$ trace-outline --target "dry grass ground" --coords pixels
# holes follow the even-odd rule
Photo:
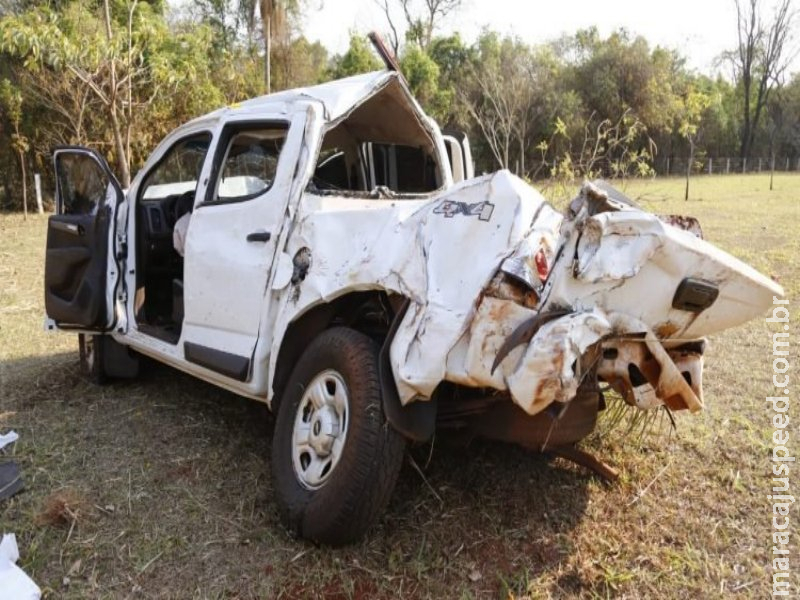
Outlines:
[[[610,489],[579,468],[500,444],[474,443],[465,448],[440,440],[412,451],[430,486],[407,464],[385,518],[360,545],[334,551],[292,539],[279,527],[270,479],[269,460],[273,421],[267,409],[160,366],[148,364],[141,379],[95,388],[79,377],[76,336],[42,332],[42,288],[45,218],[0,215],[0,430],[15,429],[22,435],[13,452],[23,468],[27,491],[0,505],[0,531],[16,532],[22,553],[21,566],[43,587],[48,597],[239,598],[549,598],[584,597],[668,598],[763,597],[769,595],[769,508],[767,503],[771,422],[763,399],[771,390],[771,342],[762,320],[712,338],[706,361],[706,411],[699,416],[677,415],[678,435],[658,434],[639,441],[608,436],[590,442],[595,451],[621,469],[621,481]],[[792,314],[800,314],[799,176],[781,175],[770,193],[766,176],[701,178],[693,183],[693,201],[683,203],[681,180],[640,181],[626,188],[654,212],[692,214],[700,219],[707,238],[780,280],[792,301]]]

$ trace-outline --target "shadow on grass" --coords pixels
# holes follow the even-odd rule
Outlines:
[[[0,425],[17,429],[22,436],[17,452],[27,476],[28,492],[0,511],[0,516],[29,543],[36,537],[40,557],[30,559],[30,569],[45,580],[59,581],[63,534],[49,536],[33,529],[30,516],[53,489],[78,488],[98,510],[93,521],[83,525],[83,534],[105,541],[125,532],[130,556],[123,560],[110,551],[95,551],[94,568],[112,580],[134,579],[156,591],[178,578],[182,585],[212,580],[227,569],[229,582],[245,571],[257,576],[244,589],[261,593],[287,584],[299,595],[326,590],[353,590],[370,570],[370,594],[380,596],[396,585],[394,578],[408,579],[427,588],[434,583],[452,591],[465,584],[496,593],[526,578],[557,567],[574,548],[569,534],[585,513],[592,476],[581,470],[510,445],[480,441],[464,446],[440,435],[432,444],[412,447],[385,517],[358,546],[333,551],[290,539],[279,524],[268,470],[274,420],[266,406],[232,394],[147,359],[138,379],[94,387],[79,376],[77,351],[9,361],[2,365],[3,396],[0,411],[13,411]],[[559,582],[560,590],[582,590],[579,573]],[[137,571],[157,554],[159,564],[148,568],[148,580]],[[310,553],[316,563],[290,560],[300,552]],[[464,571],[474,567],[481,580],[466,581]],[[265,568],[264,564],[283,564],[282,569]],[[331,566],[356,563],[359,569]],[[211,542],[225,545],[223,554]],[[413,459],[424,475],[410,465]]]

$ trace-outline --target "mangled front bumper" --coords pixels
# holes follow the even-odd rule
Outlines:
[[[548,318],[547,313],[537,314],[507,300],[485,297],[468,333],[454,350],[448,362],[449,380],[472,387],[488,387],[508,391],[515,403],[530,415],[536,415],[555,402],[565,404],[573,400],[584,377],[597,376],[617,390],[628,403],[642,409],[650,409],[665,404],[673,410],[688,409],[694,413],[703,407],[702,391],[703,341],[679,344],[668,350],[646,324],[631,316],[596,309]]]
[[[569,314],[546,323],[534,335],[515,365],[511,366],[505,378],[512,397],[528,414],[536,414],[554,402],[566,403],[575,397],[581,380],[594,373],[613,387],[632,405],[646,410],[664,404],[675,410],[686,409],[695,412],[702,408],[702,353],[679,350],[668,351],[644,323],[627,315],[616,313],[607,314],[598,309],[586,312]]]
[[[697,412],[703,408],[702,382],[704,335],[745,322],[763,312],[782,288],[740,261],[698,238],[696,222],[686,229],[614,199],[608,192],[588,184],[571,206],[571,213],[563,222],[557,251],[544,286],[529,285],[534,301],[525,293],[508,291],[515,284],[524,283],[536,266],[529,258],[527,270],[517,256],[533,256],[537,249],[515,249],[511,256],[516,262],[505,261],[479,304],[468,330],[448,357],[448,379],[468,386],[485,386],[508,391],[515,403],[532,416],[554,403],[569,403],[586,377],[598,377],[620,393],[629,404],[645,410],[666,404],[670,409]]]

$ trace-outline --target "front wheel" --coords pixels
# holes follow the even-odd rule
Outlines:
[[[272,469],[283,522],[294,534],[329,545],[342,545],[358,540],[379,517],[389,500],[402,464],[405,446],[405,439],[389,425],[384,416],[378,367],[378,347],[370,338],[356,331],[339,327],[322,332],[306,349],[288,381],[278,412],[273,442]]]

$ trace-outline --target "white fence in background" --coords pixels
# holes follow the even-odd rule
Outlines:
[[[694,159],[691,174],[724,174],[769,172],[773,170],[773,159],[768,157],[758,157],[746,159],[729,157],[703,157]],[[656,159],[654,169],[658,175],[678,176],[685,175],[687,171],[688,157],[666,157]],[[782,172],[800,172],[800,157],[774,157],[774,170]]]

